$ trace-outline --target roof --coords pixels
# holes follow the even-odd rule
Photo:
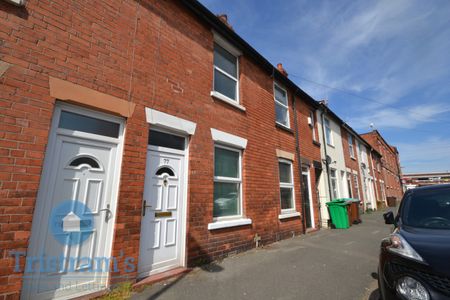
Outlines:
[[[373,136],[374,134],[378,135],[388,148],[393,152],[397,154],[398,152],[398,151],[396,147],[391,145],[386,141],[378,130],[374,129],[373,131],[365,133],[362,133],[361,135],[364,139],[364,136]]]
[[[238,48],[247,56],[252,59],[261,67],[274,77],[278,81],[290,88],[294,90],[296,94],[315,108],[326,107],[327,112],[354,135],[358,137],[365,145],[370,147],[372,151],[376,152],[380,156],[382,155],[375,149],[352,128],[332,111],[331,109],[315,100],[281,72],[256,50],[242,38],[231,28],[224,23],[215,15],[197,0],[180,0],[181,3],[191,12],[197,17],[208,25],[219,34],[225,38]]]
[[[274,77],[278,81],[290,88],[294,90],[296,94],[315,108],[319,108],[319,103],[315,100],[292,81],[284,75],[264,57],[250,45],[233,30],[224,23],[215,15],[204,6],[198,0],[180,0],[181,3],[190,11],[201,20],[210,26],[219,34],[225,38],[238,48],[247,56],[253,59],[261,67]]]
[[[344,127],[354,135],[354,136],[359,137],[360,141],[362,141],[365,145],[370,147],[371,150],[381,157],[383,156],[369,143],[363,138],[351,127],[344,121],[326,105],[322,103],[320,103],[321,107],[325,110],[328,115],[330,115],[336,120]]]

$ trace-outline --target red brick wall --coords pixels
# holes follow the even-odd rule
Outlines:
[[[403,195],[403,191],[400,179],[401,175],[400,162],[398,154],[392,146],[386,144],[382,137],[381,137],[377,131],[373,131],[361,136],[375,149],[382,155],[381,160],[383,171],[383,177],[385,178],[386,192],[386,197],[395,197],[400,200]]]
[[[142,5],[130,0],[80,2],[29,0],[25,8],[17,8],[0,0],[0,60],[10,63],[10,67],[0,79],[0,182],[2,199],[0,203],[0,300],[3,296],[18,297],[21,286],[21,278],[13,275],[13,261],[9,254],[9,250],[27,250],[33,213],[55,100],[49,93],[49,75],[127,100],[129,94],[136,107],[133,116],[127,120],[122,172],[112,255],[138,259],[141,211],[148,132],[149,127],[145,120],[144,107],[150,107],[197,123],[197,130],[190,142],[187,234],[188,262],[193,264],[219,258],[231,253],[254,247],[253,237],[256,233],[262,236],[262,242],[267,243],[302,232],[301,219],[297,218],[280,221],[277,216],[280,212],[277,149],[295,153],[295,138],[293,133],[275,127],[275,112],[273,96],[273,82],[270,76],[244,56],[240,58],[241,103],[247,110],[243,112],[209,96],[212,84],[213,38],[210,28],[199,22],[176,1],[144,1]],[[254,221],[251,226],[208,231],[206,225],[212,221],[213,196],[213,143],[209,128],[216,128],[248,139],[248,145],[243,155],[243,189],[245,214]],[[298,110],[302,156],[320,161],[319,147],[313,145],[306,119],[310,107],[301,101]],[[297,210],[301,211],[300,181],[296,159],[294,165],[294,174]],[[293,125],[292,94],[290,98],[291,125]]]

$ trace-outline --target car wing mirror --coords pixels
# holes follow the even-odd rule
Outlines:
[[[385,222],[385,224],[393,224],[395,223],[395,219],[394,214],[392,211],[390,211],[383,214],[383,215]]]

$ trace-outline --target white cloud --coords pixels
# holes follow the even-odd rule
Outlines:
[[[422,105],[417,105],[404,110],[397,109],[388,107],[372,111],[367,111],[361,115],[352,117],[347,121],[354,127],[360,129],[367,130],[370,123],[374,124],[376,128],[395,128],[410,129],[415,127],[419,124],[426,123],[439,122],[439,116],[450,111],[449,104],[420,104]]]
[[[296,34],[301,51],[295,54],[299,67],[297,72],[304,77],[343,89],[353,90],[382,102],[392,104],[397,103],[405,97],[436,82],[441,82],[441,86],[448,86],[444,81],[450,77],[450,58],[447,53],[450,48],[450,27],[448,21],[450,10],[449,3],[431,2],[403,0],[392,1],[385,0],[372,2],[362,1],[347,2],[345,6],[339,6],[325,2],[329,5],[321,5],[319,11],[307,11],[313,14],[307,17],[307,22],[301,21],[290,23],[293,28],[298,28]],[[303,88],[314,96],[320,99],[329,93],[331,98],[338,92],[310,84],[301,83]],[[302,45],[303,36],[307,36],[308,46]],[[372,108],[379,108],[379,104],[372,104]],[[441,99],[430,99],[435,102]]]
[[[449,126],[450,99],[450,0],[444,0],[379,0],[375,1],[357,0],[324,0],[320,1],[296,0],[275,2],[268,0],[227,0],[200,0],[212,4],[221,12],[228,9],[231,21],[239,33],[274,64],[282,62],[293,80],[304,90],[316,99],[328,99],[333,110],[356,129],[368,131],[370,122],[387,132],[390,138],[389,142],[399,146],[402,162],[411,171],[421,170],[428,171],[450,169],[450,140],[448,140],[445,126]],[[301,79],[307,79],[359,95],[357,97]],[[421,137],[427,137],[431,134],[443,137],[422,141]],[[406,107],[403,111],[393,107]],[[409,141],[399,145],[398,141]],[[376,100],[371,101],[360,97]]]

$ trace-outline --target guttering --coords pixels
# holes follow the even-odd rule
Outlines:
[[[302,228],[303,234],[306,234],[306,221],[305,214],[306,208],[305,189],[304,183],[302,177],[302,161],[300,153],[299,131],[298,126],[297,115],[296,104],[296,100],[295,93],[294,92],[293,99],[294,122],[295,132],[296,153],[298,164],[297,162],[299,175],[300,183],[300,188],[302,203],[301,208],[301,212]]]

